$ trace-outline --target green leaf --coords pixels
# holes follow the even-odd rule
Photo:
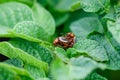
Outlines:
[[[45,71],[47,72],[48,70],[48,64],[42,61],[38,60],[34,57],[19,49],[12,46],[10,43],[6,42],[1,42],[0,45],[0,54],[2,54],[10,58],[18,58],[22,60],[24,64],[25,63],[30,64],[36,67],[41,68]]]
[[[12,66],[9,65],[4,63],[0,63],[0,80],[34,80],[26,70],[22,69]]]
[[[13,1],[17,2],[21,2],[30,6],[32,6],[35,1],[36,0],[0,0],[0,3],[13,2]]]
[[[93,59],[97,61],[108,61],[108,57],[106,51],[103,46],[99,46],[101,45],[97,42],[93,40],[87,39],[81,40],[83,39],[80,40],[72,47],[76,49],[78,53],[75,53],[79,55],[82,53],[83,55],[83,53],[87,55]]]
[[[81,55],[85,55],[83,51],[83,54],[81,51],[80,55],[77,50],[73,48],[68,48],[67,51],[67,55],[69,58],[76,57]]]
[[[120,43],[120,25],[119,27],[120,23],[120,18],[117,18],[115,22],[109,21],[108,20],[107,25],[108,29],[116,40],[117,41]]]
[[[110,33],[109,31],[108,33],[107,31],[106,36],[109,40],[112,45],[119,54],[120,52],[120,45],[113,37]]]
[[[73,11],[77,10],[81,8],[80,1],[81,0],[76,0],[76,3],[75,1],[73,5],[72,3],[71,10]]]
[[[51,80],[48,78],[40,78],[37,80]]]
[[[50,6],[49,10],[50,8],[49,12],[50,11],[54,18],[55,19],[56,27],[58,27],[64,23],[66,21],[67,21],[70,16],[70,14],[69,13],[65,13],[59,12],[53,9],[52,10]]]
[[[44,29],[47,34],[47,35],[44,36],[44,37],[49,35],[49,36],[54,34],[55,30],[55,22],[51,14],[45,9],[40,5],[36,3],[35,3],[32,9],[33,10],[33,14],[35,18],[34,18],[37,23]],[[48,38],[47,37],[47,39],[48,39]]]
[[[6,69],[5,67],[0,66],[0,73],[3,73],[1,74],[0,74],[0,78],[1,80],[5,80],[7,76],[7,80],[14,80],[16,75],[15,72],[10,69]]]
[[[108,58],[108,62],[106,63],[108,68],[108,69],[115,70],[120,70],[120,53],[116,50],[118,50],[120,48],[120,45],[119,45],[120,44],[115,43],[115,40],[114,43],[110,41],[113,41],[113,38],[109,38],[106,34],[105,36],[100,34],[95,34],[93,35],[92,35],[88,38],[95,40],[99,42],[102,47],[103,45],[106,50]],[[117,44],[118,46],[117,47],[118,49],[116,49],[115,45],[113,44]]]
[[[112,8],[112,11],[109,14],[111,14],[111,16],[110,15],[108,16],[108,20],[106,22],[107,25],[106,26],[107,26],[108,30],[112,35],[113,37],[118,43],[120,43],[120,41],[119,41],[119,22],[120,22],[120,14],[119,14],[120,13],[120,5],[116,5]],[[108,15],[108,14],[107,15]],[[110,17],[110,18],[109,18]]]
[[[37,0],[41,5],[46,6],[47,4],[47,0]]]
[[[120,5],[115,5],[114,7],[110,8],[110,12],[106,14],[106,15],[102,17],[102,23],[106,24],[103,26],[107,26],[107,21],[113,21],[114,24],[115,20],[117,23],[116,19],[119,18],[120,14],[119,15],[120,9]],[[109,25],[109,24],[108,23],[108,25]]]
[[[39,40],[39,39],[44,39],[44,37],[46,34],[44,29],[36,23],[32,21],[23,21],[23,22],[21,22],[15,25],[15,27],[14,28],[13,31],[10,31],[16,33],[14,34],[15,36],[19,36],[19,33],[20,35],[23,35],[24,38],[26,38],[27,36],[32,38],[35,38]],[[25,35],[26,37],[24,37]],[[41,34],[42,33],[42,34]],[[18,34],[18,35],[17,35]]]
[[[12,59],[7,59],[9,60],[4,61],[5,63],[13,65],[17,67],[22,68],[23,66],[23,61],[21,59],[15,58],[10,58]]]
[[[24,21],[22,22],[21,22],[17,24],[16,25],[13,30],[9,30],[9,33],[15,37],[17,37],[33,42],[37,42],[41,44],[45,44],[46,45],[51,46],[51,44],[45,41],[40,40],[43,39],[44,39],[46,35],[45,31],[44,33],[45,30],[40,26],[36,23],[32,21]]]
[[[56,10],[61,12],[72,11],[72,8],[71,10],[72,5],[77,3],[79,0],[48,0],[49,5],[50,5]],[[67,6],[66,4],[67,2]]]
[[[91,74],[86,78],[83,80],[109,80],[107,79],[106,78],[102,76],[97,73],[95,73],[95,72]]]
[[[38,68],[28,64],[25,64],[24,68],[28,71],[35,80],[39,80],[37,79],[42,78],[46,77],[46,75],[43,69]]]
[[[65,28],[63,30],[65,33],[68,32],[72,31],[70,27],[70,25],[76,21],[80,20],[80,19],[88,17],[86,18],[91,17],[95,18],[99,16],[95,13],[89,13],[85,12],[82,10],[77,10],[79,11],[72,12],[70,15],[69,19],[64,23],[66,25],[62,28]],[[87,21],[86,23],[88,23]],[[85,22],[85,21],[84,20],[84,22]],[[79,29],[79,28],[78,27],[78,29]]]
[[[29,7],[21,3],[14,2],[10,2],[8,3],[0,4],[0,14],[1,12],[0,19],[0,26],[1,30],[0,28],[0,34],[7,34],[7,30],[10,29],[12,29],[16,23],[23,21],[32,21],[33,20],[32,11]]]
[[[102,18],[102,23],[103,21],[106,25],[108,20],[115,21],[115,16],[113,12],[111,12],[107,14],[103,17]]]
[[[107,22],[108,20],[115,21],[115,16],[113,11],[110,12],[104,16],[102,17],[101,22],[103,25],[105,31],[107,31]]]
[[[52,52],[45,47],[41,46],[40,44],[36,43],[21,39],[17,38],[16,39],[12,39],[9,41],[14,47],[19,48],[31,55],[35,57],[40,60],[44,61],[50,64],[53,59]]]
[[[99,10],[103,10],[108,11],[108,7],[110,2],[110,0],[79,0],[82,8],[83,8],[84,11],[89,12],[98,12]]]
[[[105,65],[98,63],[88,58],[81,56],[82,57],[74,58],[71,59],[69,64],[66,64],[64,63],[60,60],[59,59],[54,61],[51,67],[51,72],[53,76],[53,78],[55,78],[57,80],[63,80],[61,79],[70,80],[79,80],[80,78],[80,80],[85,78],[86,77],[94,70],[98,68],[104,69],[105,67]]]
[[[106,66],[100,63],[98,63],[89,58],[88,58],[81,56],[82,57],[75,58],[71,58],[71,63],[72,67],[71,71],[72,69],[71,76],[73,76],[74,79],[82,79],[89,75],[92,71],[98,68],[103,69],[107,68],[106,67]]]
[[[0,28],[3,30],[0,30],[0,34],[8,33],[7,32],[7,30],[11,28],[1,25],[0,24]]]
[[[86,18],[81,18],[78,20],[74,22],[70,25],[70,29],[79,39],[79,37],[82,38],[86,38],[88,34],[89,34],[95,31],[98,32],[103,33],[104,31],[102,24],[100,22],[97,17],[84,17]]]
[[[65,62],[68,62],[69,60],[67,57],[67,55],[64,49],[57,47],[56,47],[54,52],[58,58]]]
[[[56,15],[54,15],[56,23],[56,25],[57,27],[61,25],[66,21],[67,21],[70,15],[69,14],[69,13],[64,14],[66,13],[62,14],[64,13],[56,13]]]
[[[54,61],[51,65],[51,73],[52,77],[56,80],[71,80],[69,76],[71,75],[69,75],[70,71],[70,67],[65,65],[60,59],[58,59],[54,60]]]

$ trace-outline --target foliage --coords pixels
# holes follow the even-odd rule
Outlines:
[[[120,0],[0,0],[0,53],[3,57],[0,56],[0,58],[6,57],[8,59],[0,61],[0,80],[108,80],[108,79],[113,80],[105,76],[108,74],[104,74],[104,71],[108,70],[115,71],[119,71],[120,69],[120,11]],[[61,33],[65,34],[69,32],[73,32],[76,37],[76,42],[73,47],[66,49],[62,49],[64,48],[57,46],[56,48],[53,44],[54,38],[59,37]],[[7,38],[7,40],[3,39]],[[114,80],[118,79],[113,79]]]

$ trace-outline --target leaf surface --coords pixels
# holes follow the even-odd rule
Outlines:
[[[7,34],[7,30],[12,29],[15,25],[17,23],[23,21],[32,21],[33,20],[32,11],[29,7],[21,3],[15,2],[10,2],[8,3],[0,4],[0,14],[1,12],[0,19],[0,26],[1,30],[0,28],[0,34]]]
[[[44,29],[47,34],[46,36],[48,36],[49,34],[49,36],[54,34],[55,30],[55,22],[51,14],[44,8],[40,5],[36,3],[36,5],[35,3],[32,9],[35,21]],[[48,38],[47,37],[47,39],[48,39]]]
[[[54,0],[48,0],[48,3],[56,10],[61,12],[72,11],[71,6],[72,8],[72,5],[77,3],[79,0],[73,0],[75,1],[71,0],[56,0],[58,1]],[[67,6],[66,4],[67,2]]]
[[[79,0],[82,8],[83,8],[84,11],[89,12],[98,12],[99,10],[103,10],[107,11],[108,9],[108,5],[109,7],[110,0]]]
[[[93,72],[95,73],[90,74],[86,79],[83,80],[109,80],[107,79],[106,78],[102,76],[97,73]]]
[[[20,2],[21,2],[30,6],[31,7],[34,3],[35,0],[0,0],[0,3],[12,2],[14,1],[17,2],[15,1]]]
[[[17,39],[12,39],[9,41],[14,47],[19,48],[31,55],[35,57],[39,60],[45,61],[46,62],[50,64],[53,59],[53,57],[52,52],[45,47],[44,47],[37,43],[31,42],[23,39],[15,38]]]
[[[10,58],[12,59],[9,59],[3,62],[5,62],[5,63],[13,65],[17,67],[22,68],[23,66],[23,61],[19,59],[15,58]]]
[[[94,35],[91,35],[90,39],[92,39],[98,41],[100,44],[101,46],[104,46],[104,48],[106,49],[107,55],[108,56],[108,62],[106,63],[108,68],[108,69],[111,69],[111,70],[119,70],[120,69],[120,55],[118,50],[120,50],[120,45],[118,43],[115,42],[115,40],[113,38],[109,38],[108,35],[106,35],[105,36],[100,34],[94,34]],[[114,45],[117,44],[117,46]],[[113,40],[114,40],[114,41]],[[112,42],[111,42],[112,41]],[[114,42],[114,43],[113,42]]]
[[[116,40],[117,41],[120,43],[120,25],[119,27],[120,23],[120,18],[118,18],[114,21],[116,22],[110,21],[108,21],[107,25],[108,29]]]
[[[38,68],[28,64],[25,64],[24,68],[26,69],[35,80],[38,80],[40,78],[45,78],[46,76],[46,75],[43,69]]]
[[[93,40],[87,39],[83,39],[85,40],[81,40],[76,43],[73,47],[73,48],[77,50],[78,53],[77,52],[76,55],[78,54],[79,57],[80,54],[85,54],[89,56],[95,60],[98,61],[107,61],[108,59],[108,58],[105,48],[103,46],[99,46],[101,45],[97,42]],[[76,54],[74,54],[74,55],[75,55]]]
[[[0,74],[1,72],[0,76],[0,80],[7,80],[5,79],[10,80],[19,80],[17,79],[22,80],[34,80],[26,70],[15,67],[4,63],[0,63]]]
[[[82,38],[86,38],[88,34],[89,34],[95,31],[98,32],[103,33],[104,31],[102,24],[100,22],[97,17],[83,17],[85,18],[81,18],[71,23],[73,24],[70,25],[70,29],[79,39],[79,37]]]
[[[67,58],[67,54],[65,50],[61,48],[57,47],[56,46],[54,53],[56,54],[57,58],[58,58],[65,62],[68,62],[70,60]]]
[[[70,59],[70,63],[66,65],[67,64],[65,64],[60,60],[59,59],[54,61],[51,67],[51,72],[54,78],[57,80],[65,79],[66,80],[81,79],[83,79],[87,76],[94,70],[98,68],[104,69],[105,67],[105,65],[98,63],[88,58],[82,56],[77,58],[72,58]]]
[[[48,64],[42,61],[38,60],[34,57],[19,49],[12,46],[10,43],[6,42],[1,42],[0,45],[1,46],[0,49],[0,53],[10,58],[17,58],[21,59],[24,63],[30,64],[36,67],[41,68],[45,71],[47,72],[48,70],[47,71],[48,67]]]

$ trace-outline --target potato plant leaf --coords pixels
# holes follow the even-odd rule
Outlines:
[[[78,55],[76,54],[80,55],[81,53],[84,54],[85,54],[89,56],[93,59],[97,61],[108,61],[108,57],[105,49],[103,46],[99,46],[101,45],[97,42],[93,40],[87,39],[83,39],[85,40],[81,40],[76,43],[73,48],[77,50],[78,53],[75,54]]]
[[[35,3],[32,9],[33,11],[34,18],[37,23],[46,31],[47,35],[45,35],[48,36],[49,34],[49,36],[54,34],[55,30],[55,22],[51,14],[45,9],[40,5],[36,3]],[[44,36],[44,37],[45,37],[45,36]]]
[[[40,78],[45,78],[46,76],[46,75],[43,69],[38,68],[33,66],[29,64],[25,64],[24,67],[31,75],[35,80],[38,80]]]
[[[52,63],[51,68],[51,74],[54,79],[59,80],[65,79],[66,80],[70,80],[70,76],[69,78],[70,74],[69,76],[70,69],[69,71],[69,66],[67,66],[59,59],[57,59]]]
[[[70,59],[70,63],[68,64],[63,63],[60,59],[55,60],[51,66],[51,74],[53,75],[53,79],[54,78],[57,80],[65,79],[66,80],[83,79],[87,76],[94,70],[98,68],[104,69],[105,67],[105,65],[98,63],[88,58],[82,56],[77,58],[72,58]]]
[[[0,29],[1,27],[0,31],[0,35],[3,34],[7,34],[7,30],[10,29],[12,29],[16,24],[17,23],[23,21],[32,21],[33,20],[33,16],[32,11],[29,7],[21,3],[15,2],[8,2],[10,3],[5,3],[0,5],[0,14],[1,12],[0,19]]]
[[[120,29],[120,25],[119,27],[120,23],[120,18],[118,18],[114,21],[116,22],[110,21],[108,21],[107,24],[108,29],[116,40],[117,41],[120,43],[120,31],[119,33]]]
[[[56,46],[54,53],[56,54],[56,58],[57,57],[60,59],[64,62],[68,62],[70,60],[67,58],[67,54],[65,50],[61,48],[57,47]]]
[[[24,21],[22,22],[21,22],[15,25],[14,29],[11,31],[9,32],[12,33],[13,31],[13,35],[17,36],[15,37],[19,37],[26,38],[27,40],[27,37],[32,39],[33,37],[33,40],[40,41],[42,41],[39,39],[44,39],[43,33],[45,35],[46,35],[45,30],[40,26],[36,23],[32,21]],[[42,34],[41,35],[41,33],[42,33]],[[29,40],[30,39],[28,39],[28,40]]]
[[[31,7],[32,7],[35,1],[36,0],[0,0],[0,3],[11,2],[15,2],[13,1],[17,2],[21,2],[30,6]]]
[[[117,48],[114,46],[114,44],[117,44],[110,41],[113,41],[113,39],[108,37],[107,35],[104,36],[100,34],[95,34],[90,36],[90,39],[92,39],[98,41],[100,43],[101,46],[104,46],[105,49],[107,53],[107,56],[108,56],[108,62],[106,63],[107,64],[108,69],[111,69],[111,70],[119,70],[120,69],[120,55],[118,50],[120,46],[118,46]],[[119,45],[118,43],[117,45]],[[118,49],[117,49],[118,48]]]
[[[44,47],[37,43],[31,42],[23,39],[15,38],[17,39],[12,39],[9,41],[14,47],[19,48],[31,55],[35,57],[39,60],[45,61],[46,62],[50,64],[53,59],[53,55],[52,52],[45,47]]]
[[[9,60],[4,61],[5,63],[13,65],[17,67],[22,68],[23,66],[23,61],[21,59],[15,58],[10,58],[12,59],[7,59]]]
[[[42,6],[46,6],[47,4],[47,0],[37,0],[39,4],[40,3]]]
[[[75,4],[80,0],[56,0],[58,1],[54,0],[48,0],[48,2],[50,5],[51,6],[56,10],[60,12],[72,11],[71,6],[72,8],[73,4]],[[67,2],[67,6],[66,4]]]
[[[98,32],[103,33],[104,31],[102,24],[100,22],[97,17],[84,17],[86,18],[81,18],[73,22],[70,26],[70,30],[73,32],[74,32],[75,35],[79,38],[79,37],[82,38],[86,38],[88,34],[89,34],[95,31]],[[95,22],[97,23],[94,23]]]
[[[120,40],[119,42],[120,36],[120,0],[0,0],[0,80],[119,80],[120,78],[119,73],[120,75]],[[73,41],[73,34],[69,35],[66,33],[71,33],[75,34],[75,41]],[[66,38],[61,40],[60,36],[64,36]],[[66,46],[69,47],[65,49],[62,46]],[[58,45],[62,45],[60,46],[54,46],[58,44]],[[71,44],[74,46],[70,47]]]
[[[10,80],[34,80],[26,70],[15,67],[4,63],[0,63],[0,80],[7,80],[5,79]]]
[[[107,79],[106,78],[102,76],[97,73],[95,73],[95,72],[91,74],[86,78],[83,80],[109,80]]]
[[[68,13],[63,13],[50,8],[51,13],[53,16],[53,17],[55,20],[56,27],[58,27],[64,23],[66,21],[67,21],[70,16],[70,14]]]
[[[9,43],[7,42],[1,42],[0,45],[1,46],[0,49],[0,53],[10,58],[17,58],[21,59],[24,63],[30,64],[36,67],[41,68],[45,71],[47,72],[48,70],[48,64],[42,61],[38,60],[34,57],[19,49],[14,47]]]
[[[103,10],[108,11],[110,2],[110,0],[79,0],[79,2],[84,11],[89,12],[98,12],[99,10]],[[76,4],[72,5],[75,6],[76,6]],[[78,7],[79,7],[79,6],[78,5]]]

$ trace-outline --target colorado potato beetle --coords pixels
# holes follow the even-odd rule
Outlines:
[[[64,48],[65,49],[72,47],[73,47],[73,46],[75,43],[76,39],[75,35],[71,32],[68,33],[64,36],[57,37],[54,41],[54,43],[53,41],[54,46],[60,46]]]

